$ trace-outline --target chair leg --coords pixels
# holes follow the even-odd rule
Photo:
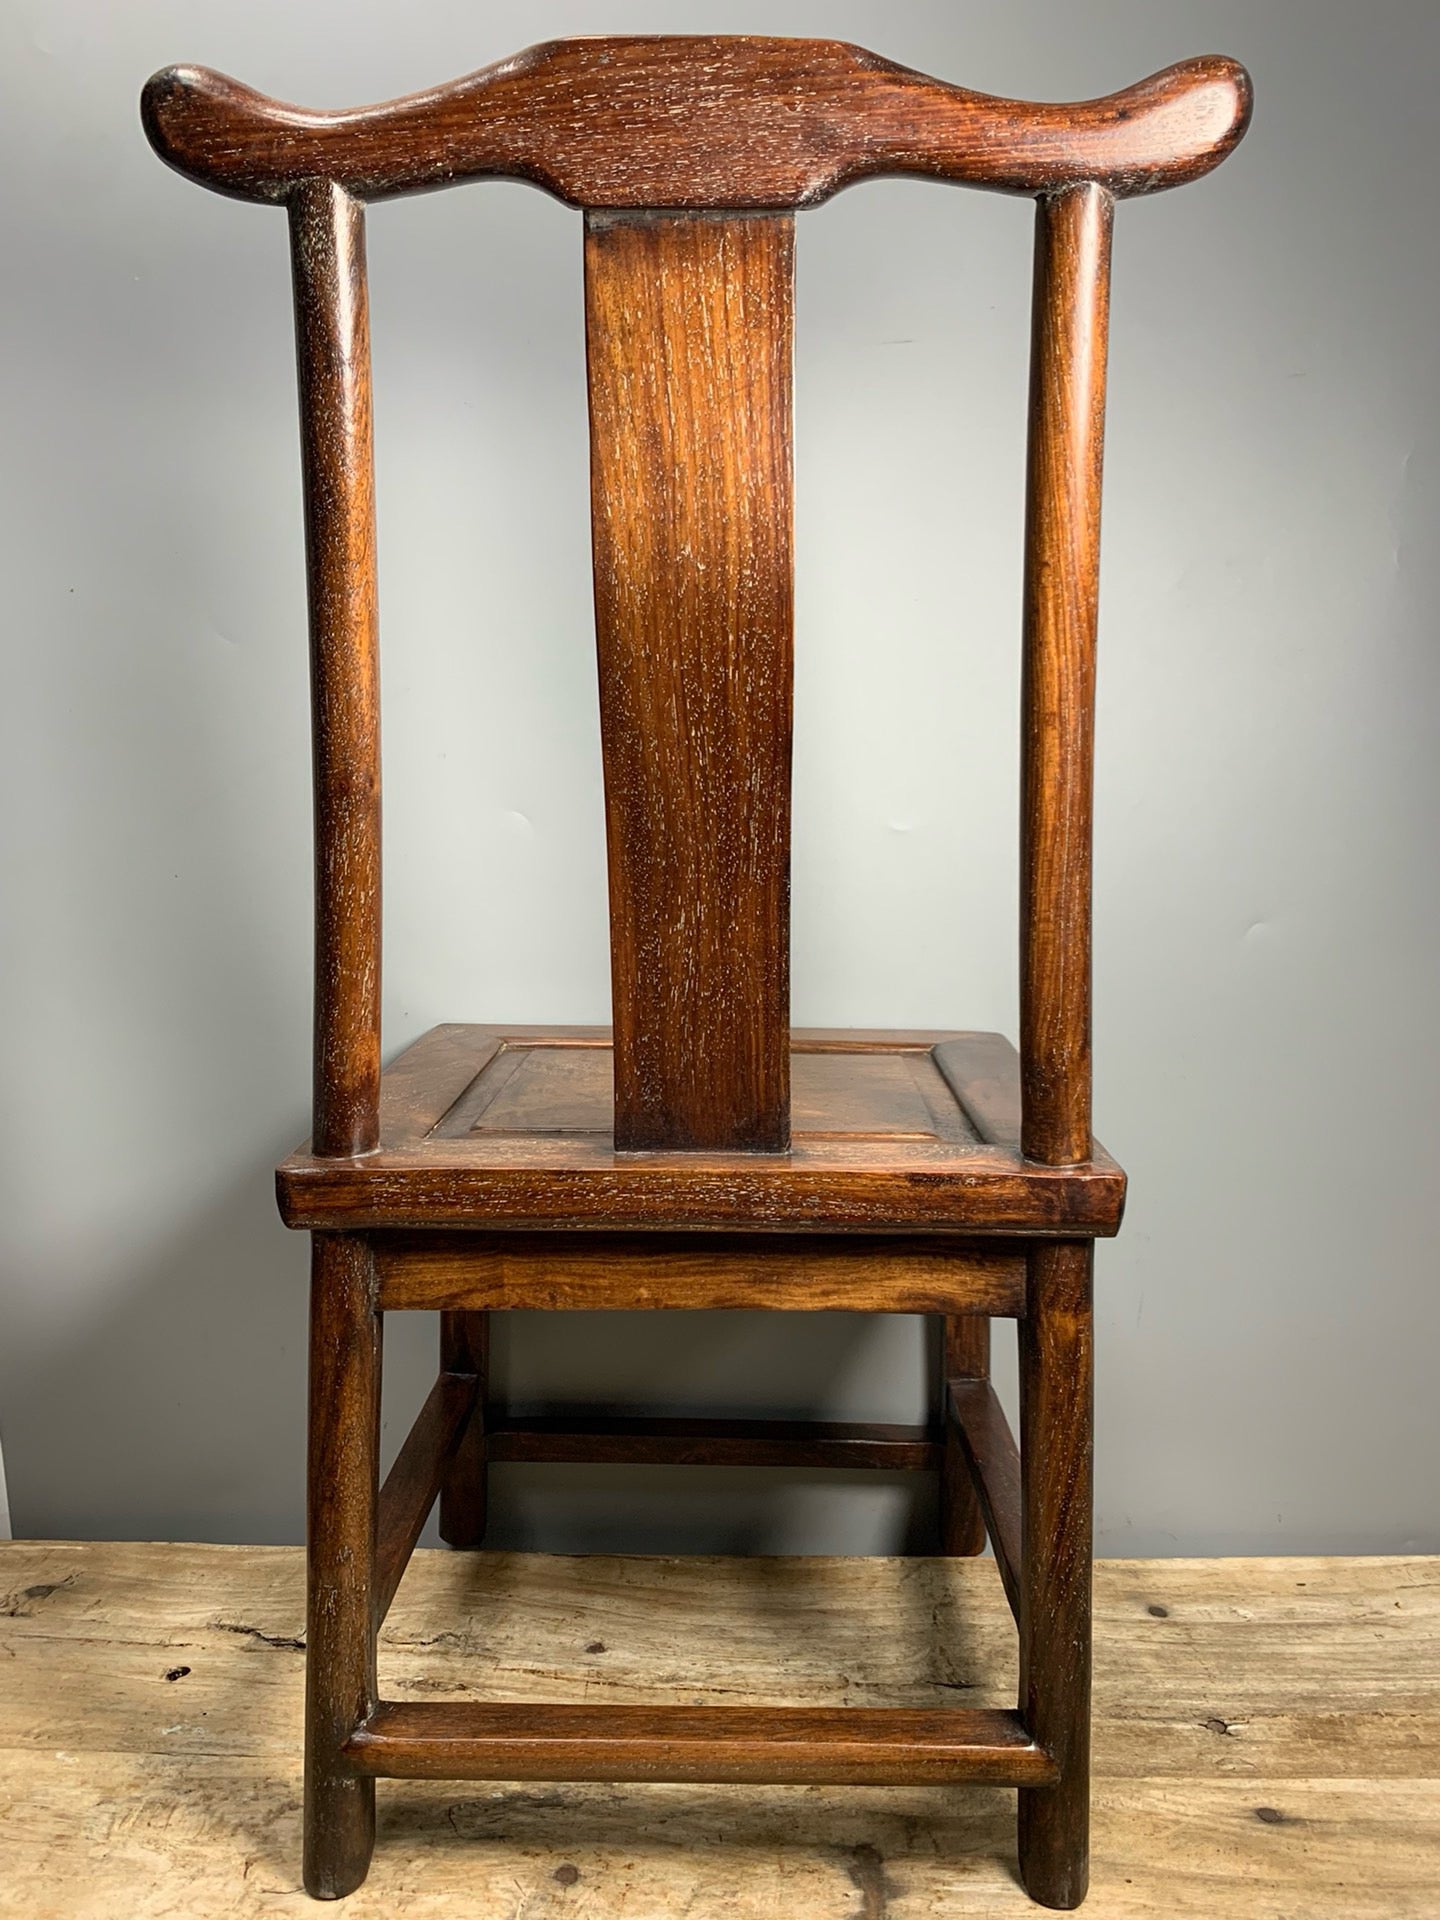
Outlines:
[[[982,1552],[987,1538],[983,1517],[949,1409],[948,1384],[954,1378],[988,1379],[990,1371],[990,1325],[988,1317],[977,1315],[947,1315],[942,1317],[942,1359],[940,1389],[941,1418],[945,1437],[939,1491],[940,1552],[948,1556],[973,1556]]]
[[[1019,1322],[1022,1484],[1022,1560],[1020,1626],[1020,1710],[1032,1734],[1058,1763],[1061,1778],[1053,1785],[1019,1792],[1018,1844],[1021,1878],[1034,1901],[1065,1911],[1081,1905],[1088,1885],[1091,1641],[1093,1365],[1092,1348],[1092,1245],[1059,1243],[1036,1248],[1030,1256],[1028,1316]]]
[[[439,1528],[442,1539],[455,1548],[479,1548],[483,1543],[487,1521],[488,1470],[486,1436],[490,1320],[489,1312],[452,1310],[441,1312],[441,1371],[475,1376],[479,1383],[474,1407],[460,1443],[451,1461],[441,1486]]]
[[[312,1237],[309,1446],[307,1488],[307,1649],[304,1885],[312,1897],[337,1899],[353,1891],[366,1877],[375,1838],[374,1780],[355,1775],[340,1759],[341,1747],[376,1702],[376,1628],[373,1592],[377,1516],[380,1407],[381,1327],[370,1248],[363,1237],[319,1232]]]

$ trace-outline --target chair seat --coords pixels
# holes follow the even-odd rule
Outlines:
[[[326,1230],[406,1228],[853,1230],[1095,1237],[1118,1231],[1126,1177],[1098,1145],[1085,1165],[1052,1169],[1026,1161],[1020,1151],[1019,1058],[996,1033],[795,1030],[792,1035],[792,1147],[788,1153],[615,1152],[612,1130],[612,1044],[605,1028],[443,1025],[416,1042],[382,1075],[380,1146],[371,1155],[318,1159],[305,1147],[282,1163],[276,1177],[282,1217],[290,1227]]]

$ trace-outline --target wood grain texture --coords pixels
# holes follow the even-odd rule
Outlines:
[[[1021,980],[1022,1144],[1027,1157],[1048,1164],[1084,1163],[1091,1153],[1091,895],[1094,705],[1111,204],[1103,188],[1086,184],[1040,202],[1037,213],[1025,563],[1022,723]]]
[[[555,42],[429,94],[343,114],[287,108],[202,69],[167,69],[145,89],[144,125],[161,156],[208,187],[290,208],[302,422],[314,710],[317,867],[315,1135],[277,1177],[284,1218],[316,1232],[312,1307],[305,1885],[324,1897],[348,1893],[364,1878],[374,1837],[374,1794],[360,1775],[729,1781],[1003,1781],[1020,1786],[1019,1866],[1033,1898],[1066,1909],[1083,1899],[1088,1871],[1091,1467],[1091,1239],[1118,1228],[1125,1180],[1091,1138],[1090,863],[1096,613],[1110,222],[1114,198],[1195,179],[1234,147],[1249,116],[1248,80],[1231,61],[1196,60],[1104,100],[1054,108],[971,94],[838,43],[659,36]],[[793,578],[791,476],[793,209],[878,174],[914,174],[1038,198],[1025,562],[1020,1063],[994,1036],[790,1036],[788,1004]],[[373,490],[362,202],[481,177],[530,179],[584,209],[596,614],[611,895],[614,1034],[443,1028],[380,1075],[380,803]],[[949,1565],[991,1535],[1020,1627],[1019,1711],[969,1699],[907,1719],[892,1706],[658,1703],[377,1702],[375,1628],[438,1491],[450,1537],[479,1540],[491,1458],[938,1465]],[[912,1430],[497,1415],[484,1408],[489,1309],[529,1305],[840,1307],[941,1312],[947,1394],[938,1424]],[[377,1492],[381,1304],[441,1307],[441,1375],[384,1488]],[[988,1313],[1020,1312],[1022,1462],[988,1384]],[[890,1897],[885,1875],[857,1848],[852,1879],[872,1917]],[[945,1647],[942,1688],[970,1689]]]
[[[729,1467],[856,1470],[872,1469],[889,1472],[934,1471],[940,1463],[939,1429],[898,1424],[620,1416],[602,1417],[579,1412],[519,1417],[498,1409],[490,1439],[492,1460],[552,1464],[696,1465]]]
[[[400,1449],[379,1493],[374,1591],[376,1621],[384,1619],[466,1428],[477,1397],[477,1381],[474,1375],[440,1373]]]
[[[1026,1271],[1023,1250],[933,1239],[770,1235],[439,1233],[377,1235],[374,1240],[381,1304],[387,1310],[469,1307],[541,1310],[748,1310],[933,1312],[961,1310],[1014,1317],[1024,1310]]]
[[[1026,1160],[1019,1150],[1020,1084],[1017,1055],[1000,1036],[802,1029],[791,1033],[797,1059],[809,1049],[824,1051],[835,1072],[829,1116],[874,1109],[864,1085],[878,1063],[901,1056],[937,1062],[927,1081],[960,1120],[937,1115],[929,1135],[881,1118],[877,1132],[850,1132],[824,1115],[816,1132],[796,1130],[788,1156],[714,1152],[617,1154],[608,1135],[581,1132],[446,1132],[446,1118],[505,1048],[545,1045],[578,1057],[607,1047],[608,1029],[445,1026],[422,1037],[381,1078],[381,1146],[371,1155],[341,1161],[303,1149],[283,1162],[276,1176],[282,1216],[290,1226],[355,1230],[458,1228],[503,1221],[506,1231],[558,1229],[785,1232],[1053,1236],[1115,1233],[1123,1210],[1126,1178],[1098,1145],[1084,1166],[1048,1168]]]
[[[585,266],[596,622],[607,821],[615,1052],[614,1141],[617,1152],[699,1148],[783,1152],[789,1145],[789,867],[793,659],[792,452],[793,223],[787,215],[714,220],[666,216],[586,219]]]
[[[506,1165],[457,1155],[380,1153],[349,1161],[293,1156],[281,1169],[278,1185],[282,1217],[290,1227],[350,1231],[468,1227],[474,1220],[503,1218],[513,1229],[662,1230],[936,1232],[1025,1237],[1112,1235],[1119,1229],[1125,1178],[1108,1159],[1077,1168],[1028,1168],[999,1153],[976,1153],[949,1167],[925,1167],[907,1156],[856,1167],[837,1154],[812,1151],[770,1170],[760,1156],[683,1155],[644,1157],[574,1155],[571,1164]]]
[[[310,626],[315,822],[314,1144],[317,1154],[360,1155],[377,1144],[380,1064],[381,867],[379,684],[369,337],[362,208],[337,186],[313,180],[296,193],[290,205]]]
[[[955,1379],[988,1381],[990,1369],[991,1337],[988,1310],[946,1314],[940,1321],[938,1415],[944,1437],[939,1493],[939,1519],[941,1552],[962,1555],[982,1553],[986,1542],[985,1520],[954,1422],[949,1413],[949,1383]]]
[[[964,1066],[958,1093],[939,1064],[940,1047],[917,1047],[897,1037],[890,1045],[817,1038],[802,1033],[788,1035],[791,1144],[823,1140],[969,1149],[986,1136],[966,1112]],[[503,1038],[497,1052],[430,1132],[437,1140],[487,1136],[518,1141],[543,1136],[590,1136],[613,1143],[615,1128],[615,1053],[608,1032],[587,1042],[570,1035]]]
[[[583,1697],[638,1704],[776,1701],[793,1706],[880,1706],[1015,1705],[1015,1634],[994,1564],[987,1559],[465,1554],[419,1548],[380,1637],[380,1677],[386,1697],[553,1701]],[[1277,1558],[1097,1562],[1095,1577],[1096,1772],[1104,1779],[1440,1779],[1440,1557]],[[0,1543],[1,1751],[146,1751],[176,1759],[288,1753],[301,1720],[305,1613],[304,1553],[297,1548],[32,1541]],[[175,1663],[191,1664],[188,1688],[163,1678]],[[115,1691],[96,1679],[113,1669]]]
[[[459,1548],[479,1548],[483,1543],[487,1521],[488,1495],[488,1462],[487,1439],[490,1342],[489,1316],[484,1312],[441,1310],[440,1371],[473,1379],[476,1384],[469,1415],[458,1445],[447,1466],[441,1489],[439,1525],[440,1536],[447,1544]]]
[[[1067,1911],[1083,1902],[1088,1884],[1092,1630],[1093,1396],[1093,1248],[1085,1242],[1035,1248],[1031,1255],[1030,1310],[1019,1331],[1021,1429],[1020,1683],[1020,1709],[1026,1724],[1058,1764],[1060,1778],[1054,1785],[1020,1793],[1018,1831],[1021,1874],[1028,1892],[1042,1904]]]
[[[762,1706],[696,1708],[445,1703],[382,1703],[346,1745],[349,1760],[362,1771],[392,1778],[548,1780],[676,1780],[706,1782],[893,1785],[967,1781],[1014,1785],[1042,1782],[1053,1776],[1053,1765],[1027,1734],[1017,1714],[997,1709],[904,1710],[802,1709]]]
[[[951,1377],[948,1392],[947,1448],[953,1443],[960,1453],[972,1482],[1010,1607],[1018,1622],[1021,1610],[1022,1528],[1021,1466],[1018,1448],[1000,1403],[987,1377]]]
[[[1440,1844],[1440,1559],[1372,1556],[1350,1560],[1116,1561],[1096,1564],[1095,1876],[1085,1912],[1095,1920],[1251,1920],[1270,1912],[1320,1920],[1433,1920]],[[45,1920],[82,1912],[93,1920],[238,1920],[315,1912],[297,1883],[304,1574],[297,1548],[0,1542],[0,1794],[6,1911]],[[381,1676],[391,1697],[738,1704],[772,1698],[797,1707],[1013,1705],[1014,1633],[989,1560],[635,1559],[421,1552],[381,1634]],[[385,1833],[369,1882],[346,1905],[358,1920],[392,1920],[420,1900],[435,1920],[481,1913],[559,1915],[581,1902],[588,1920],[685,1912],[703,1920],[774,1920],[778,1896],[788,1920],[858,1920],[868,1885],[889,1913],[933,1920],[988,1920],[1034,1912],[1016,1881],[1010,1796],[983,1790],[581,1785],[544,1789],[421,1781],[379,1788]]]
[[[320,1898],[341,1898],[364,1880],[375,1841],[374,1785],[358,1779],[341,1756],[346,1739],[376,1705],[375,1605],[373,1579],[377,1532],[381,1338],[372,1262],[363,1240],[321,1234],[312,1243],[307,1541],[305,1801],[304,1881],[308,1891]]]
[[[1090,178],[1118,195],[1145,193],[1195,179],[1219,163],[1243,135],[1251,111],[1249,78],[1235,62],[1215,56],[1189,60],[1103,99],[1064,105],[1021,102],[976,93],[918,74],[844,42],[721,36],[639,36],[552,41],[430,92],[351,111],[316,111],[279,103],[221,74],[194,67],[168,67],[149,80],[141,103],[145,130],[158,154],[194,181],[244,199],[283,200],[307,177],[329,178],[363,199],[423,191],[485,176],[528,179],[575,205],[591,207],[790,208],[816,203],[852,181],[879,175],[915,175],[1021,194],[1039,194]]]

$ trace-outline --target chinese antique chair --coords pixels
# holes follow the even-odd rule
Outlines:
[[[1199,58],[1097,102],[1041,106],[970,93],[834,41],[662,36],[553,42],[434,91],[346,113],[298,110],[203,69],[169,68],[145,88],[144,124],[159,155],[205,187],[287,208],[293,255],[310,601],[317,865],[313,1139],[278,1170],[283,1219],[313,1234],[305,1882],[313,1895],[341,1897],[363,1881],[372,1852],[376,1777],[851,1783],[989,1782],[1018,1787],[1020,1872],[1037,1902],[1068,1909],[1086,1892],[1089,1756],[1093,1241],[1119,1228],[1125,1179],[1092,1138],[1090,1036],[1092,726],[1109,244],[1114,201],[1195,180],[1227,156],[1246,127],[1249,82],[1231,61]],[[917,175],[1032,198],[1037,217],[1024,588],[1019,1052],[989,1033],[791,1031],[788,998],[792,620],[791,366],[794,215],[854,181]],[[378,672],[364,214],[366,202],[486,178],[528,179],[583,212],[594,573],[609,870],[614,1029],[439,1026],[381,1072]],[[1020,1633],[1016,1710],[390,1703],[376,1697],[376,1634],[436,1495],[445,1539],[472,1548],[484,1535],[488,1463],[515,1460],[915,1468],[939,1472],[943,1552],[976,1554],[989,1536]],[[514,1416],[487,1401],[488,1314],[518,1308],[859,1310],[944,1317],[940,1405],[929,1427]],[[382,1488],[377,1472],[382,1315],[403,1308],[441,1311],[439,1377]],[[1018,1449],[989,1382],[989,1318],[1019,1321],[1021,1411]]]

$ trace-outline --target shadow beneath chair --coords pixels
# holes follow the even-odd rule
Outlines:
[[[426,1556],[402,1584],[380,1640],[380,1693],[390,1699],[714,1705],[752,1703],[810,1707],[1010,1707],[1016,1698],[1016,1639],[994,1564],[924,1558],[877,1563],[863,1559],[549,1556],[479,1553]]]
[[[816,1920],[877,1920],[891,1910],[941,1912],[961,1884],[1010,1896],[1016,1883],[1013,1794],[998,1788],[857,1788],[380,1781],[378,1785],[376,1850],[369,1879],[348,1910],[388,1915],[415,1898],[470,1913],[554,1912],[551,1902],[572,1890],[594,1917],[695,1914],[770,1920],[779,1912]],[[195,1839],[172,1845],[166,1868],[173,1894],[183,1899],[187,1876],[212,1887],[217,1872],[233,1876],[261,1900],[299,1895],[302,1815],[298,1779],[177,1770],[163,1788],[170,1832]]]
[[[515,1882],[587,1888],[597,1911],[832,1914],[879,1919],[892,1902],[927,1892],[933,1897],[954,1877],[1014,1878],[1014,1798],[1002,1789],[547,1785],[528,1787],[382,1782],[378,1807],[376,1873],[396,1872],[427,1886],[427,1870],[441,1886],[458,1870],[478,1895],[492,1874]]]

